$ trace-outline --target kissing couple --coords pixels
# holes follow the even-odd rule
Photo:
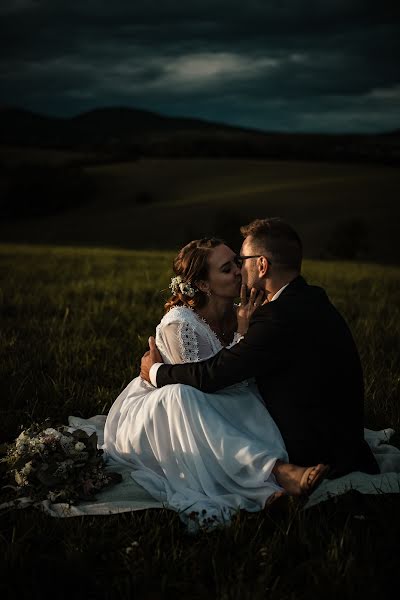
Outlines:
[[[252,512],[261,510],[280,494],[310,495],[325,476],[338,477],[353,471],[377,474],[379,467],[364,437],[364,396],[363,375],[358,352],[349,328],[322,288],[309,285],[301,275],[302,244],[298,235],[290,225],[278,218],[257,219],[240,230],[244,239],[239,256],[220,239],[210,238],[192,241],[180,250],[173,263],[175,275],[170,284],[171,296],[165,305],[165,314],[149,342],[150,350],[142,359],[140,376],[133,379],[112,405],[105,424],[104,449],[110,457],[133,468],[132,477],[154,497],[178,512],[184,521],[197,514],[200,522],[227,522],[239,508]],[[239,306],[233,303],[240,296]]]

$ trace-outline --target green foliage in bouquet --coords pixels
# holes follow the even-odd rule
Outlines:
[[[53,503],[65,502],[71,504],[90,499],[100,490],[121,480],[121,476],[117,473],[106,471],[102,455],[104,451],[97,449],[97,436],[94,432],[90,436],[84,431],[79,429],[71,432],[64,426],[56,428],[39,426],[35,424],[20,433],[16,440],[5,448],[5,455],[0,461],[8,476],[14,482],[6,487],[18,497],[27,497],[34,502],[48,500]]]

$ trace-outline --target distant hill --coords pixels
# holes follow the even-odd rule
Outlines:
[[[148,111],[121,107],[95,109],[70,118],[60,118],[37,114],[23,109],[13,108],[0,108],[0,143],[4,144],[57,146],[68,147],[72,145],[85,146],[102,143],[113,145],[117,143],[141,142],[143,134],[153,138],[163,133],[172,134],[176,132],[211,132],[215,133],[228,132],[260,134],[247,129],[204,121],[199,119],[169,117]]]
[[[110,160],[130,159],[141,156],[170,158],[177,157],[219,157],[262,158],[292,160],[314,160],[375,162],[389,164],[400,164],[400,130],[379,134],[309,134],[265,132],[195,119],[171,117],[147,111],[120,107],[91,110],[71,118],[59,118],[36,114],[26,110],[15,108],[0,108],[0,145],[61,149],[97,153]]]

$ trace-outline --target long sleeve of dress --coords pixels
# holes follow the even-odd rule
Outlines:
[[[192,363],[209,358],[216,353],[216,349],[212,347],[207,336],[192,323],[180,319],[170,322],[157,331],[156,341],[162,356],[165,363],[173,364]]]
[[[252,377],[278,369],[287,358],[290,345],[287,335],[287,327],[284,323],[280,323],[276,311],[259,309],[257,316],[253,316],[247,335],[238,343],[229,349],[223,349],[214,356],[205,361],[205,357],[200,357],[201,365],[160,366],[157,372],[157,383],[159,387],[167,384],[181,382],[207,392],[212,392]],[[267,338],[269,343],[264,342]]]
[[[177,322],[172,322],[165,326],[158,334],[157,344],[165,362],[178,363],[197,362],[199,359],[199,337],[192,326],[188,323],[179,321]]]

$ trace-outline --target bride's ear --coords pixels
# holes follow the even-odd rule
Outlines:
[[[207,294],[210,288],[209,289],[209,285],[206,281],[200,280],[195,282],[196,287],[202,292]]]

